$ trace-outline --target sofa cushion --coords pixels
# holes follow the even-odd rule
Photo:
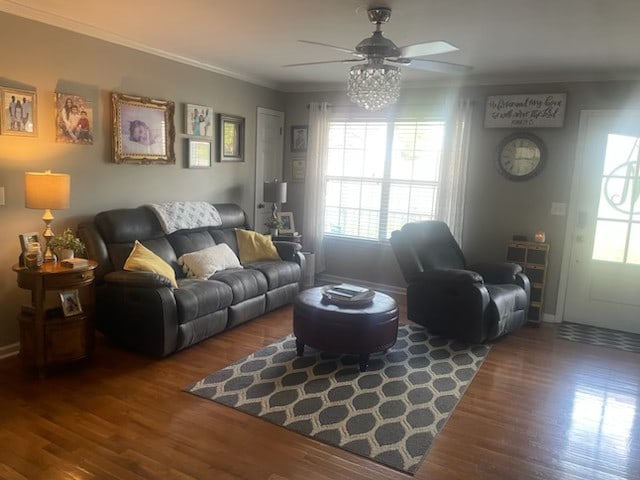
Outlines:
[[[169,241],[175,251],[176,257],[179,258],[183,255],[189,253],[202,250],[215,245],[216,243],[210,234],[208,230],[201,230],[199,231],[183,231],[177,232],[168,236]]]
[[[174,292],[178,314],[178,323],[183,324],[209,314],[228,307],[232,304],[233,294],[231,288],[224,283],[210,280],[186,279],[179,279],[178,284],[179,288],[175,289]]]
[[[240,262],[244,265],[259,261],[268,260],[281,260],[271,239],[271,235],[263,235],[256,232],[241,229],[237,229],[236,234],[238,245]]]
[[[236,255],[239,255],[238,244],[236,236],[235,229],[224,229],[222,230],[209,230],[209,232],[216,244],[224,243],[228,245]]]
[[[183,270],[187,277],[194,278],[207,279],[218,271],[224,270],[228,268],[242,268],[237,257],[228,245],[222,244],[213,246],[194,252],[182,255],[178,260],[178,264],[182,266]]]
[[[296,283],[300,280],[301,274],[300,266],[296,263],[287,261],[258,261],[246,265],[246,269],[254,269],[263,273],[267,279],[268,285],[268,289],[272,290],[287,284]]]
[[[133,249],[124,264],[123,269],[130,271],[143,271],[155,273],[166,277],[170,280],[172,287],[178,287],[173,268],[157,255],[136,240]]]
[[[267,291],[268,287],[267,279],[260,271],[251,269],[228,269],[216,273],[209,279],[225,283],[230,287],[233,293],[233,298],[232,305],[235,305],[243,301],[263,294]]]

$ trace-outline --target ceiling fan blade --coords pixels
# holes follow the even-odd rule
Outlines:
[[[401,61],[387,60],[410,68],[426,71],[441,73],[465,73],[473,69],[471,66],[430,60],[418,59],[411,59],[410,63],[406,63],[405,59],[398,59]]]
[[[427,42],[404,46],[399,48],[400,52],[400,57],[411,58],[434,55],[460,51],[457,47],[445,41],[438,40],[438,41]]]
[[[304,43],[331,48],[335,50],[354,55],[361,57],[363,56],[358,52],[352,49],[336,46],[329,44],[319,42],[304,40],[298,40],[298,42]]]
[[[302,66],[315,65],[335,63],[344,63],[359,62],[363,60],[362,58],[357,58],[359,59],[355,59],[333,60],[327,61],[309,62],[283,65],[283,67],[295,67]]]

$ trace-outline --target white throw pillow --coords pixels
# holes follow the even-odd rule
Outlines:
[[[186,276],[190,278],[207,279],[212,275],[219,271],[229,268],[243,268],[235,254],[227,244],[221,242],[221,244],[206,248],[202,250],[182,255],[178,260],[178,264],[181,265]]]

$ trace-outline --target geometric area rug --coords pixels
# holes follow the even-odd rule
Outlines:
[[[618,349],[630,352],[640,353],[640,335],[632,333],[574,323],[564,322],[557,325],[556,336],[559,338],[570,341],[584,343]]]
[[[304,357],[297,357],[294,337],[290,335],[186,387],[187,392],[237,409],[312,438],[360,455],[393,468],[413,474],[446,422],[489,351],[489,345],[470,345],[429,334],[422,326],[400,325],[397,343],[385,353],[372,355],[366,372],[359,373],[357,356],[329,354],[306,347]]]

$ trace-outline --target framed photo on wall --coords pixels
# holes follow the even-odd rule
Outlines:
[[[189,135],[213,138],[213,132],[214,128],[213,123],[213,111],[212,107],[192,104],[185,104],[185,133]]]
[[[174,102],[135,96],[113,92],[112,98],[114,163],[144,164],[175,164],[175,158],[174,145],[175,137],[174,114],[175,106]]]
[[[304,125],[305,126],[300,125],[296,126],[291,126],[290,143],[291,141],[290,150],[292,152],[303,153],[307,151],[308,143],[308,126]]]
[[[292,159],[291,162],[292,169],[291,170],[291,180],[294,182],[304,182],[306,177],[306,160],[302,159]]]
[[[206,140],[191,139],[187,139],[188,155],[187,168],[204,168],[211,167],[211,142]]]
[[[0,120],[0,133],[4,135],[37,136],[37,115],[36,92],[9,88],[1,88],[0,93],[2,108],[2,114]]]
[[[93,133],[94,129],[93,110],[92,104],[84,96],[55,92],[56,124],[56,142],[82,144],[93,144]]]
[[[244,129],[245,119],[242,117],[238,117],[224,114],[220,114],[219,125],[220,130],[219,135],[219,144],[220,148],[219,157],[220,162],[244,162]]]

